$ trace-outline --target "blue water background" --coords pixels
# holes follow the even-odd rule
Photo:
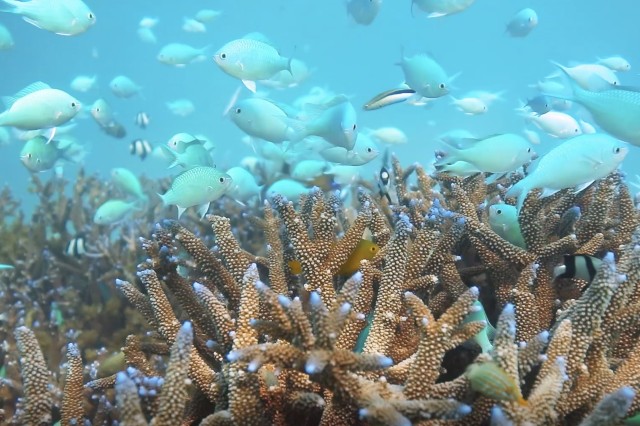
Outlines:
[[[203,133],[216,142],[215,163],[223,169],[237,164],[242,157],[253,154],[251,148],[239,141],[244,134],[228,119],[222,117],[223,109],[240,83],[222,72],[210,58],[224,43],[250,32],[261,31],[278,46],[283,55],[302,58],[314,72],[310,79],[297,88],[271,92],[270,98],[289,103],[318,85],[349,96],[358,109],[359,127],[397,126],[408,134],[409,144],[391,148],[406,165],[417,160],[426,164],[432,160],[436,136],[452,128],[465,128],[480,136],[504,132],[521,132],[525,122],[513,111],[519,100],[536,94],[528,85],[555,71],[549,60],[561,62],[592,62],[598,57],[620,54],[632,63],[632,72],[618,74],[623,84],[640,86],[638,50],[640,3],[633,0],[597,1],[593,0],[523,1],[479,0],[463,13],[431,20],[417,9],[412,17],[410,0],[384,0],[379,16],[371,26],[363,27],[351,22],[342,0],[231,0],[227,1],[111,0],[87,2],[97,17],[96,25],[80,36],[66,37],[40,30],[12,14],[0,14],[0,22],[12,32],[16,45],[13,50],[0,52],[0,95],[10,95],[37,80],[70,92],[88,106],[101,96],[117,111],[117,119],[127,127],[128,136],[120,141],[104,134],[89,115],[77,119],[78,126],[73,132],[91,151],[83,163],[86,169],[109,179],[110,168],[123,167],[154,177],[171,175],[164,164],[150,160],[142,162],[128,153],[130,140],[144,137],[156,145],[164,143],[176,132]],[[402,70],[396,65],[403,49],[407,55],[429,51],[450,74],[462,72],[455,82],[454,96],[476,89],[506,92],[504,102],[494,102],[485,116],[465,116],[452,105],[449,97],[440,98],[431,110],[400,104],[372,112],[360,111],[360,106],[377,92],[397,86],[402,80]],[[22,194],[25,208],[31,206],[37,197],[26,193],[30,174],[18,159],[22,142],[15,140],[9,147],[0,148],[0,184],[7,184],[18,194]],[[162,45],[177,41],[197,46],[212,46],[206,61],[178,69],[161,63],[155,58]],[[525,39],[509,38],[504,32],[506,22],[524,6],[537,10],[540,25]],[[206,34],[187,33],[182,30],[183,18],[205,8],[221,10],[223,14],[208,26]],[[141,95],[130,99],[116,98],[107,85],[117,74],[125,74],[143,87]],[[143,16],[160,18],[154,30],[159,42],[155,45],[142,43],[137,36],[138,23]],[[164,104],[179,97],[193,100],[197,111],[186,119],[173,115]],[[98,75],[97,88],[85,94],[73,92],[68,85],[77,74]],[[640,148],[633,146],[622,167],[632,175],[637,171]],[[138,111],[146,111],[153,121],[146,131],[133,126],[133,118]],[[545,136],[537,151],[544,152],[561,141]],[[379,167],[379,160],[362,169],[367,178]],[[66,165],[65,178],[73,179],[79,166]],[[251,93],[243,88],[242,97]]]

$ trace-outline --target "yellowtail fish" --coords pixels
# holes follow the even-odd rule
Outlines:
[[[362,109],[369,111],[379,109],[394,104],[403,102],[416,94],[415,90],[407,88],[400,88],[396,89],[391,89],[378,94],[364,104]]]
[[[526,406],[529,404],[523,397],[519,387],[514,378],[508,375],[506,371],[492,361],[480,363],[473,363],[467,369],[465,374],[470,383],[472,389],[488,398],[496,400],[517,402],[519,405]]]
[[[361,260],[371,260],[380,249],[379,246],[370,240],[362,239],[356,246],[347,259],[339,268],[337,275],[345,277],[351,276],[359,269]],[[295,275],[302,273],[302,268],[300,262],[296,260],[289,260],[288,265],[291,273]]]

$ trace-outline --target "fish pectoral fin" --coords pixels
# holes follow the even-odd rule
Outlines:
[[[591,180],[591,181],[586,182],[575,187],[574,190],[575,193],[578,193],[590,186],[594,181],[595,180]]]
[[[256,82],[251,80],[242,80],[242,82],[248,90],[249,90],[253,93],[256,93]]]
[[[198,207],[198,213],[199,213],[201,218],[205,218],[204,217],[208,211],[208,210],[210,206],[210,202],[206,202],[208,203],[203,204]],[[212,187],[208,187],[209,190]]]
[[[186,211],[186,207],[177,206],[178,210],[178,219],[180,219],[181,215]]]

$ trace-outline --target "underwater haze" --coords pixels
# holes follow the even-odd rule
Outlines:
[[[176,133],[204,134],[214,142],[213,163],[222,171],[237,165],[243,157],[255,155],[251,145],[241,141],[245,135],[223,112],[238,87],[241,100],[253,95],[239,80],[223,72],[212,59],[215,52],[227,42],[257,31],[270,40],[282,55],[305,61],[312,75],[295,87],[277,90],[258,85],[258,91],[268,98],[289,105],[316,86],[347,96],[356,109],[359,129],[393,126],[405,132],[409,143],[386,147],[405,163],[432,163],[434,150],[443,148],[437,137],[451,129],[465,129],[479,137],[508,132],[520,133],[526,128],[537,131],[542,141],[534,149],[541,154],[562,142],[527,122],[515,109],[538,92],[529,86],[558,70],[550,61],[568,65],[593,62],[616,54],[630,61],[631,71],[617,73],[623,86],[640,86],[637,64],[640,27],[636,24],[640,6],[633,0],[591,1],[522,1],[476,0],[466,11],[432,19],[409,0],[384,0],[372,24],[360,25],[348,14],[344,0],[189,1],[86,1],[97,20],[86,32],[73,36],[61,36],[29,24],[13,13],[0,13],[0,21],[12,34],[15,47],[0,52],[0,95],[12,95],[37,80],[70,93],[82,102],[84,110],[71,121],[76,125],[71,133],[88,151],[81,163],[64,162],[64,177],[72,181],[79,167],[108,179],[111,168],[120,167],[155,178],[177,175],[178,169],[167,169],[167,162],[151,157],[143,161],[129,153],[130,142],[138,138],[146,139],[155,147],[164,144]],[[396,64],[405,56],[428,52],[450,76],[460,73],[451,83],[450,94],[434,100],[426,107],[402,103],[367,112],[361,106],[376,94],[399,86],[403,81],[402,69]],[[31,172],[21,164],[20,155],[23,145],[13,130],[10,144],[0,147],[1,182],[21,196],[25,210],[35,203],[35,196],[26,192]],[[176,41],[199,48],[209,46],[203,59],[180,68],[162,63],[156,58],[162,46]],[[505,93],[481,115],[463,114],[451,101],[474,89]],[[126,128],[127,136],[119,140],[102,131],[87,110],[100,97],[112,106],[116,120]],[[523,8],[535,9],[539,24],[525,37],[511,37],[505,30],[510,19]],[[206,32],[183,31],[184,19],[203,9],[214,9],[222,13],[206,25]],[[129,99],[115,97],[108,84],[117,75],[125,75],[142,87],[139,93]],[[153,30],[157,43],[144,42],[138,35],[140,20],[145,17],[158,18]],[[172,113],[165,104],[176,99],[189,99],[196,109],[186,118]],[[78,75],[97,76],[95,87],[85,93],[74,91],[69,84]],[[622,168],[634,176],[640,148],[631,146]],[[361,168],[364,176],[371,179],[380,167],[382,155]],[[134,117],[144,111],[151,120],[146,130],[134,125]],[[574,105],[568,113],[594,124],[586,110]],[[54,176],[54,170],[42,171],[43,177]]]

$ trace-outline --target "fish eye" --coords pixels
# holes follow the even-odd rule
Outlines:
[[[242,110],[241,108],[237,108],[236,111],[237,114],[239,114],[243,111]]]
[[[500,215],[501,213],[502,215],[502,210],[501,209],[497,209],[496,212],[496,214]]]
[[[574,130],[575,133],[578,133],[579,131],[578,127],[577,129],[576,127]]]
[[[226,55],[227,57],[226,53],[222,53],[220,56],[221,59],[226,59]]]
[[[621,148],[617,147],[614,149],[614,153],[618,154],[619,152],[620,154],[620,149]]]
[[[357,127],[356,123],[355,125],[354,123],[352,129],[355,131]]]
[[[439,86],[440,89],[445,89],[446,85],[444,83],[440,83]]]
[[[220,177],[219,180],[220,183],[224,183],[225,182],[225,178],[224,177]]]
[[[88,18],[91,20],[95,19],[94,18],[93,12],[92,14],[91,11],[88,15]]]
[[[76,103],[74,102],[72,102],[71,105],[72,108],[75,108],[76,107]]]
[[[527,151],[529,154],[531,152],[531,148],[528,148]]]
[[[32,154],[30,153],[28,153],[27,156],[27,158],[31,159],[32,158]]]
[[[368,147],[367,150],[368,153],[371,153],[372,152],[372,148],[370,147]]]

